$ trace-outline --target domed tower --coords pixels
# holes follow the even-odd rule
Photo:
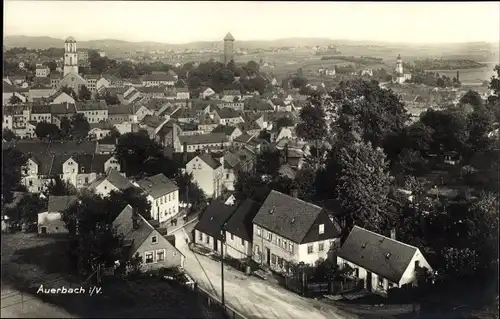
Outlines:
[[[72,37],[70,35],[65,41],[64,67],[63,71],[64,75],[65,76],[72,71],[78,74],[78,61],[76,44],[76,40]]]
[[[224,63],[227,64],[234,58],[234,42],[235,40],[231,33],[227,33],[223,40],[224,40]]]
[[[396,63],[396,70],[395,68],[396,73],[397,73],[402,76],[403,74],[403,61],[399,53]]]

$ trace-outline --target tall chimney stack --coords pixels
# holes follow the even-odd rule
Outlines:
[[[459,80],[459,72],[457,69],[457,73],[456,78],[458,82]]]

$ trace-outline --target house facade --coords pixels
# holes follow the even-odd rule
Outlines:
[[[170,180],[164,175],[160,173],[154,176],[147,177],[132,184],[144,190],[148,200],[151,204],[151,217],[162,225],[179,214],[179,190],[176,184]]]
[[[67,233],[68,231],[61,217],[61,212],[67,209],[72,205],[77,202],[77,196],[50,196],[48,202],[48,207],[47,211],[38,214],[38,234],[48,234]]]
[[[209,153],[203,153],[195,157],[186,164],[186,172],[193,175],[193,181],[197,183],[200,188],[209,198],[218,197],[222,190],[224,183],[224,159],[222,156],[220,160],[214,159]]]

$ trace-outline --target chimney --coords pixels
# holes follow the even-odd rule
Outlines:
[[[284,149],[285,163],[288,163],[288,144],[289,143],[285,144]]]
[[[183,145],[183,162],[185,166],[187,163],[187,142],[184,142]]]
[[[134,206],[132,209],[132,222],[133,228],[134,230],[138,229],[139,225],[139,219],[137,210]]]
[[[390,232],[390,237],[391,239],[396,240],[396,229],[394,228],[392,228]]]

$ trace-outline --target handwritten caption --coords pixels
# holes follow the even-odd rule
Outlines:
[[[86,294],[90,296],[103,294],[102,293],[102,287],[93,286],[87,287],[89,288],[79,287],[66,287],[64,286],[56,288],[47,288],[42,285],[44,284],[41,284],[37,291],[37,294],[55,295],[58,294],[69,294],[67,295],[76,294]]]

